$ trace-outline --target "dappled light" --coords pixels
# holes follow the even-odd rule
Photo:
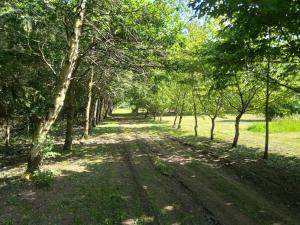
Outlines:
[[[236,0],[0,0],[0,225],[246,225],[299,225],[300,221],[300,22],[299,0],[266,0],[260,1]]]

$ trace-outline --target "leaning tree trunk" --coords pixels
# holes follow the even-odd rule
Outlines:
[[[41,163],[42,159],[41,152],[42,146],[46,138],[47,133],[57,118],[60,111],[64,103],[65,98],[76,63],[77,63],[79,46],[79,42],[81,34],[81,30],[84,16],[86,0],[79,0],[74,19],[73,27],[73,31],[68,39],[68,49],[66,55],[64,63],[58,77],[59,79],[56,87],[54,93],[51,106],[50,106],[44,119],[39,121],[33,140],[32,146],[29,152],[27,169],[26,173],[27,172],[32,174],[34,171],[39,170]]]
[[[232,147],[237,147],[239,136],[239,128],[240,120],[243,114],[244,113],[240,113],[236,118],[235,123],[235,134],[234,139],[232,145]]]
[[[216,117],[211,117],[211,125],[210,136],[210,140],[214,141],[212,140],[214,140],[214,136],[215,122]]]
[[[66,109],[67,113],[67,123],[66,127],[65,140],[63,149],[66,151],[70,151],[72,150],[73,134],[73,126],[75,114],[75,101],[74,84],[72,80],[67,95],[67,105]]]
[[[183,116],[184,106],[185,104],[184,99],[183,101],[180,113],[178,124],[177,129],[180,129],[181,128],[181,124]]]
[[[89,135],[90,127],[90,119],[92,99],[93,87],[94,71],[93,66],[92,66],[90,79],[88,85],[88,95],[86,107],[85,112],[85,122],[83,136],[84,139],[87,139]]]
[[[267,79],[266,82],[266,94],[265,111],[265,127],[266,125],[265,134],[265,146],[263,159],[268,159],[269,143],[269,120],[270,122],[269,113],[269,108],[270,88],[270,60],[268,57]]]
[[[173,128],[177,127],[176,126],[176,124],[178,116],[178,111],[176,111],[175,117],[173,123]]]

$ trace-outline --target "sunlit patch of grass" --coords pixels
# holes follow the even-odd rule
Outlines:
[[[290,118],[283,118],[285,119],[281,119],[275,120],[270,122],[270,133],[279,133],[296,132],[300,132],[300,119]],[[261,122],[249,126],[247,130],[254,132],[259,132],[261,133],[265,132],[265,123]]]
[[[114,114],[128,114],[132,112],[133,111],[129,108],[118,108],[114,110],[113,113]]]

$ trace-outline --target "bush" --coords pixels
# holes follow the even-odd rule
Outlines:
[[[52,187],[52,186],[54,182],[54,176],[53,172],[49,170],[44,170],[46,171],[36,171],[32,176],[32,180],[34,184],[38,187],[48,187],[48,188]]]

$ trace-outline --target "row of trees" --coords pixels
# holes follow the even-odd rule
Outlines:
[[[1,67],[0,74],[0,115],[4,125],[7,148],[9,144],[10,130],[20,135],[19,130],[27,130],[32,139],[31,148],[29,152],[27,172],[32,173],[40,168],[43,156],[42,152],[50,130],[55,122],[66,121],[64,150],[72,150],[73,129],[74,125],[82,125],[82,138],[87,138],[92,128],[112,111],[113,104],[130,84],[132,80],[145,75],[155,66],[160,66],[169,45],[173,43],[174,38],[181,28],[182,24],[178,17],[180,13],[174,3],[161,0],[153,2],[146,0],[106,1],[88,0],[77,0],[63,1],[59,0],[45,1],[10,0],[0,2],[0,63]]]
[[[32,173],[40,167],[43,147],[49,132],[56,122],[66,121],[64,150],[72,149],[73,127],[82,124],[82,137],[86,138],[90,134],[91,128],[103,120],[112,110],[113,105],[124,99],[137,108],[144,108],[156,117],[161,117],[165,111],[174,111],[176,115],[174,125],[180,128],[184,113],[193,113],[195,120],[195,136],[198,128],[198,115],[208,115],[212,120],[211,139],[213,139],[215,119],[226,112],[236,113],[236,129],[233,146],[237,146],[239,134],[239,123],[243,115],[249,111],[264,113],[266,118],[266,141],[264,158],[268,158],[269,124],[272,114],[281,114],[291,106],[295,108],[299,102],[299,56],[300,49],[299,36],[300,23],[299,6],[295,0],[269,0],[258,2],[227,0],[194,0],[189,7],[200,19],[186,24],[186,15],[189,11],[176,1],[156,0],[103,0],[36,1],[24,0],[5,0],[0,3],[0,115],[4,130],[6,147],[10,146],[10,131],[20,134],[19,130],[26,131],[28,136],[32,136],[32,146],[29,152],[27,173]]]
[[[146,108],[155,114],[161,114],[168,111],[175,111],[174,128],[178,120],[177,128],[180,128],[183,112],[192,113],[195,119],[195,124],[194,128],[196,137],[198,124],[197,115],[206,115],[210,117],[212,122],[211,131],[211,139],[214,138],[215,119],[226,112],[235,114],[235,134],[232,144],[232,148],[238,145],[240,120],[246,112],[252,112],[264,114],[266,131],[264,158],[268,159],[269,141],[269,122],[275,116],[280,116],[291,113],[299,112],[299,88],[300,84],[299,63],[299,21],[294,18],[300,12],[293,0],[288,3],[290,8],[286,11],[286,6],[282,7],[287,1],[264,1],[260,3],[249,3],[249,1],[210,1],[196,1],[191,5],[197,14],[205,19],[206,23],[202,24],[197,21],[190,24],[182,35],[177,38],[177,42],[169,50],[167,70],[154,72],[140,94],[139,89],[133,88],[129,94],[132,104]],[[292,25],[286,21],[291,21]]]

